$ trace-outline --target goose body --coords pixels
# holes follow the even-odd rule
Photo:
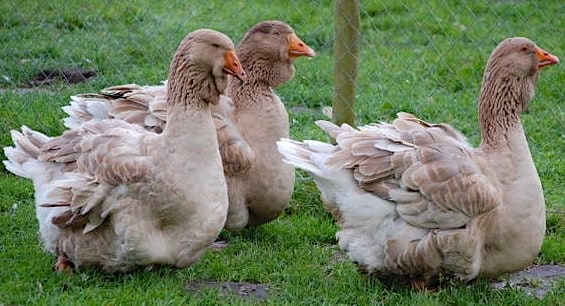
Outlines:
[[[320,191],[323,202],[336,219],[340,229],[337,234],[339,245],[363,271],[383,279],[394,278],[409,280],[418,285],[434,280],[441,272],[467,281],[480,275],[493,276],[523,268],[532,262],[540,251],[545,231],[545,210],[542,186],[530,153],[519,115],[533,96],[539,70],[544,66],[558,63],[557,57],[547,53],[526,38],[509,38],[500,43],[493,52],[486,67],[479,99],[479,117],[482,140],[480,148],[473,148],[459,132],[447,124],[431,124],[403,112],[391,123],[372,124],[355,129],[347,125],[337,126],[327,121],[317,121],[318,125],[336,141],[336,145],[310,140],[302,142],[284,139],[277,144],[286,162],[304,170],[312,175]]]
[[[289,136],[289,128],[288,115],[282,102],[272,89],[287,82],[294,77],[293,61],[300,56],[314,57],[316,53],[299,39],[289,25],[276,21],[264,21],[249,29],[237,48],[237,52],[248,75],[245,81],[230,79],[226,93],[234,102],[234,124],[256,156],[249,171],[236,176],[227,177],[230,206],[226,223],[226,229],[237,230],[249,226],[257,226],[277,218],[288,205],[294,186],[294,168],[282,162],[282,157],[277,150],[276,143],[280,138]]]
[[[279,216],[289,202],[294,186],[294,168],[283,163],[276,147],[276,141],[289,135],[288,115],[282,102],[272,89],[294,78],[294,69],[292,62],[297,58],[303,56],[313,57],[316,53],[297,37],[292,28],[283,22],[275,21],[264,21],[252,27],[246,34],[237,48],[238,55],[248,77],[243,81],[236,78],[229,80],[226,96],[222,96],[218,105],[212,106],[212,113],[217,131],[217,136],[228,188],[230,206],[225,229],[236,231],[248,226],[256,226],[272,220]],[[72,97],[71,103],[63,108],[69,117],[65,119],[65,125],[72,129],[88,121],[109,118],[121,119],[159,134],[168,122],[164,106],[167,95],[166,85],[144,86],[130,84],[107,88],[100,94],[85,94]]]
[[[233,44],[227,36],[213,30],[198,30],[186,35],[171,62],[166,105],[169,122],[160,135],[121,120],[109,119],[88,122],[57,137],[52,138],[24,127],[21,132],[11,131],[15,147],[4,148],[8,160],[4,162],[9,171],[32,180],[35,188],[36,208],[42,240],[46,250],[58,256],[57,270],[94,266],[110,272],[123,272],[147,265],[164,265],[182,268],[190,265],[200,257],[215,239],[224,225],[228,207],[227,190],[209,105],[217,103],[226,86],[226,72],[243,77],[244,73],[235,54]]]

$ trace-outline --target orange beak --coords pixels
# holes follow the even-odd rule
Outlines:
[[[301,56],[314,57],[315,55],[315,51],[308,46],[294,33],[293,33],[289,35],[289,47],[288,54],[290,58],[296,58]]]
[[[559,58],[556,56],[538,47],[536,49],[536,56],[538,59],[538,69],[541,69],[547,66],[557,64],[559,63]]]
[[[234,50],[230,50],[225,52],[224,57],[224,65],[223,72],[232,75],[236,77],[242,81],[246,78],[246,75],[240,62]]]

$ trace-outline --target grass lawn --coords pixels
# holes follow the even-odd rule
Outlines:
[[[149,0],[111,1],[106,0],[70,1],[4,0],[0,5],[0,147],[12,145],[8,131],[25,125],[50,135],[58,135],[63,131],[61,106],[67,104],[71,94],[97,91],[107,86],[128,83],[155,84],[166,78],[169,61],[179,42],[191,30],[206,27],[222,31],[237,42],[249,27],[262,20],[277,19],[290,23],[301,38],[317,52],[318,56],[311,60],[300,59],[296,63],[296,78],[276,91],[288,107],[291,120],[291,136],[296,139],[328,139],[312,123],[322,118],[321,107],[331,105],[333,61],[333,2],[328,0],[238,1],[153,1]],[[52,269],[54,257],[41,251],[34,209],[33,189],[30,181],[13,176],[0,165],[0,305],[27,304],[65,305],[182,304],[254,303],[250,300],[224,296],[214,289],[189,292],[184,288],[191,281],[204,280],[263,283],[270,286],[266,302],[270,304],[335,304],[490,305],[559,304],[565,302],[565,281],[561,281],[542,301],[514,289],[501,291],[490,289],[488,280],[481,280],[468,284],[455,283],[436,292],[416,292],[403,288],[389,288],[358,273],[336,246],[335,233],[337,229],[331,217],[323,208],[313,181],[304,172],[297,172],[295,192],[289,207],[279,219],[260,228],[246,230],[239,234],[223,234],[231,243],[223,252],[207,254],[190,269],[145,271],[119,276],[110,276],[88,270],[66,277],[56,275]],[[358,124],[392,119],[398,111],[412,112],[427,121],[449,123],[460,129],[474,145],[478,143],[476,104],[483,68],[493,47],[506,36],[526,36],[563,60],[565,56],[563,1],[470,1],[434,0],[423,2],[415,0],[363,1],[361,12],[362,41],[356,110]],[[523,119],[530,146],[544,189],[547,208],[547,235],[537,263],[565,263],[565,151],[564,70],[563,64],[545,69],[539,80],[536,95]],[[49,86],[26,88],[25,83],[43,69],[77,67],[94,69],[99,76],[86,83],[69,85],[59,82]]]

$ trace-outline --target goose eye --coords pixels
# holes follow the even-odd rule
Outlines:
[[[218,44],[214,43],[213,42],[212,46],[218,48],[220,47]]]
[[[280,32],[277,31],[272,34],[279,36],[280,36]]]
[[[520,49],[524,52],[527,52],[528,51],[528,47],[526,46],[524,46]]]

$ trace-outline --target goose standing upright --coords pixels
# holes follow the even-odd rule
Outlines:
[[[288,115],[278,96],[273,92],[273,88],[281,85],[292,79],[294,75],[293,61],[301,56],[314,57],[316,53],[300,39],[288,24],[278,21],[263,21],[254,26],[247,32],[237,48],[237,52],[247,73],[247,78],[244,82],[235,78],[230,80],[226,92],[229,98],[222,96],[220,103],[212,108],[229,193],[230,205],[226,226],[228,230],[236,231],[248,226],[256,226],[277,218],[288,204],[293,190],[294,180],[294,169],[282,162],[281,157],[276,148],[276,141],[289,135]],[[158,133],[162,131],[168,120],[163,106],[167,95],[166,86],[140,86],[133,84],[109,87],[100,94],[86,94],[73,96],[70,105],[62,108],[70,116],[64,119],[66,126],[72,129],[91,119],[118,118]]]
[[[558,58],[541,49],[528,39],[517,37],[504,40],[493,51],[486,66],[478,106],[481,141],[479,148],[472,148],[461,134],[447,124],[430,124],[402,112],[392,124],[382,123],[364,126],[358,130],[346,125],[339,127],[327,121],[317,121],[318,125],[337,141],[336,145],[309,140],[300,142],[284,139],[278,143],[279,150],[284,156],[285,161],[311,174],[321,192],[322,200],[341,226],[337,236],[340,246],[363,271],[384,279],[391,277],[408,280],[415,286],[421,287],[436,279],[440,272],[470,281],[479,275],[492,276],[524,268],[533,261],[541,249],[545,228],[545,208],[542,187],[528,145],[519,115],[532,98],[540,69],[559,62]]]
[[[35,186],[36,209],[42,239],[46,250],[58,256],[56,269],[62,271],[85,266],[95,266],[110,272],[124,272],[146,265],[164,265],[182,268],[190,265],[201,256],[223,228],[228,208],[227,190],[209,105],[216,104],[227,85],[227,73],[243,79],[245,74],[235,52],[233,42],[226,36],[213,30],[201,29],[188,34],[177,49],[170,66],[167,102],[168,123],[162,134],[153,133],[121,120],[110,119],[88,122],[53,139],[24,127],[22,133],[11,131],[15,147],[4,148],[9,161],[3,161],[7,169],[17,175],[31,179]]]

